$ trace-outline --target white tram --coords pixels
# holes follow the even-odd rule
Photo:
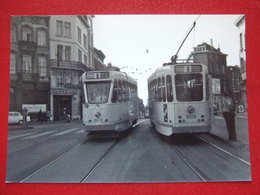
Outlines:
[[[123,131],[129,129],[132,125],[136,123],[138,118],[138,109],[137,86],[137,81],[126,74],[126,73],[118,71],[92,71],[88,72],[85,72],[81,77],[82,92],[83,102],[83,123],[85,126],[85,132],[93,132],[114,131],[118,132]]]
[[[158,132],[167,136],[177,133],[185,133],[208,132],[210,131],[210,120],[209,101],[207,68],[205,65],[198,63],[180,63],[176,64],[169,64],[157,69],[148,79],[149,101],[149,109],[150,121]]]

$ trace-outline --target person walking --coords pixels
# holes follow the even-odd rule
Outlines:
[[[42,122],[42,113],[41,108],[38,114],[38,122]]]
[[[229,136],[229,140],[232,141],[236,141],[237,138],[236,135],[235,121],[234,106],[232,99],[229,97],[227,93],[224,94],[223,105],[223,116],[225,120]]]

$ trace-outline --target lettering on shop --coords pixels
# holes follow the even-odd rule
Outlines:
[[[54,94],[65,95],[69,95],[76,94],[76,90],[70,89],[51,89],[51,93]]]

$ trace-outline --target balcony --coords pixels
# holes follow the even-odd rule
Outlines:
[[[35,73],[23,72],[17,72],[18,80],[21,81],[25,81],[38,82],[39,80],[39,73]]]
[[[83,72],[93,70],[93,68],[89,66],[87,66],[87,65],[80,62],[70,61],[66,61],[58,60],[60,61],[54,60],[50,60],[50,67],[53,68],[54,68],[71,69],[85,71]]]
[[[18,43],[18,47],[20,50],[24,50],[31,51],[31,52],[36,51],[37,44],[36,43],[31,41],[19,40]]]

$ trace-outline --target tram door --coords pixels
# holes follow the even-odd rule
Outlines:
[[[71,115],[72,100],[72,96],[66,96],[60,95],[62,96],[54,96],[54,120],[65,120],[67,115]]]

